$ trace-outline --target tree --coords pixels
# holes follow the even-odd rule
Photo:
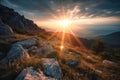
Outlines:
[[[101,40],[97,40],[95,41],[97,42],[93,43],[92,48],[93,51],[95,51],[95,53],[99,53],[103,51],[104,49],[104,44]]]

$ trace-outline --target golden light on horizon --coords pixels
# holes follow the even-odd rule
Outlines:
[[[61,26],[66,27],[70,25],[70,21],[67,19],[63,19],[65,20],[61,20],[59,23]]]

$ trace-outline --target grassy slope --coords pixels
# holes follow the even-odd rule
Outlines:
[[[52,34],[46,33],[37,33],[37,36],[36,34],[32,35],[33,34],[26,35],[22,35],[16,34],[11,37],[13,38],[8,41],[6,41],[0,40],[0,44],[7,44],[7,46],[10,45],[15,42],[26,39],[32,37],[34,37],[38,39],[43,39],[47,41],[49,43],[54,46],[55,50],[51,54],[47,55],[37,56],[37,57],[31,53],[31,58],[28,60],[24,60],[24,58],[19,60],[14,61],[13,63],[7,64],[1,64],[0,67],[0,72],[1,70],[0,76],[1,74],[0,79],[8,80],[13,79],[14,79],[21,70],[29,66],[40,67],[42,70],[41,64],[42,66],[42,61],[41,63],[40,58],[44,57],[53,58],[53,57],[57,58],[59,63],[62,70],[63,75],[62,76],[63,80],[79,80],[80,77],[83,80],[117,80],[119,77],[119,72],[115,72],[117,68],[118,71],[119,69],[117,65],[111,66],[113,65],[103,65],[102,63],[102,59],[98,56],[95,55],[90,51],[85,48],[81,47],[77,48],[70,44],[69,43],[65,44],[65,48],[63,49],[71,50],[79,54],[78,56],[73,56],[69,54],[64,54],[64,53],[60,51],[59,47],[61,42],[58,38],[56,41],[56,35],[55,37],[54,35],[55,39],[53,38],[54,37],[50,38]],[[72,67],[67,65],[65,61],[67,59],[73,59],[78,61],[80,63],[77,65]],[[8,48],[7,50],[9,50]],[[18,64],[19,63],[21,64]]]

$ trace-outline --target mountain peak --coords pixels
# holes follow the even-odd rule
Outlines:
[[[39,32],[44,31],[46,30],[42,29],[35,24],[32,20],[27,19],[23,16],[16,12],[12,9],[4,6],[2,5],[0,5],[0,22],[4,22],[3,23],[8,25],[12,28],[14,32],[20,33],[24,33],[38,31]]]

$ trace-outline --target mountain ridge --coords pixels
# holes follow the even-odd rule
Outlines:
[[[11,27],[14,32],[21,33],[25,33],[30,32],[28,33],[36,31],[36,32],[39,31],[37,32],[45,31],[45,30],[39,27],[31,20],[26,19],[25,17],[20,15],[16,12],[14,11],[15,10],[4,6],[0,4],[0,22],[1,22],[5,24],[9,25],[9,27]]]

